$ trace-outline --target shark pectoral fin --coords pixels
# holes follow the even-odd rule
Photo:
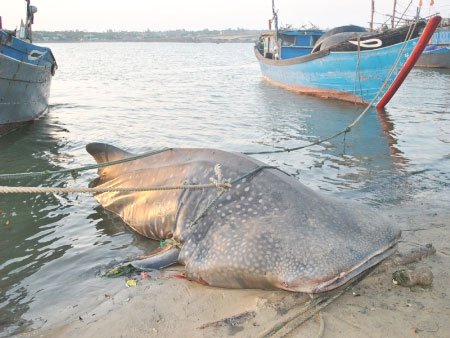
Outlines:
[[[145,271],[159,269],[178,263],[178,259],[180,250],[175,246],[170,245],[163,248],[158,249],[146,256],[141,259],[130,262],[131,265],[136,269]]]

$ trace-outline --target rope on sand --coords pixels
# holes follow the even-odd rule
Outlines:
[[[294,331],[300,327],[300,326],[333,302],[357,284],[373,271],[376,267],[372,267],[365,271],[343,286],[342,286],[334,291],[319,295],[313,295],[311,300],[298,312],[287,319],[277,324],[267,331],[262,334],[259,338],[267,338],[275,336],[280,337],[291,337],[295,336]],[[318,330],[322,332],[322,329]]]

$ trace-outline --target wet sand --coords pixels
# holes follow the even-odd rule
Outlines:
[[[283,336],[300,337],[448,337],[450,330],[450,208],[445,207],[447,202],[428,191],[413,202],[379,211],[388,215],[403,231],[399,252],[406,253],[412,248],[430,243],[436,248],[436,254],[405,266],[384,268],[378,267],[354,287],[346,290],[322,309],[315,307],[318,313],[304,311],[314,302],[308,295],[277,291],[249,290],[232,290],[209,287],[174,277],[182,271],[182,267],[165,272],[157,278],[139,278],[136,287],[126,287],[124,278],[117,279],[120,291],[112,293],[101,287],[94,308],[80,310],[82,306],[64,310],[60,313],[61,321],[44,325],[41,329],[20,335],[20,337],[161,337],[172,336],[195,337],[279,337]],[[414,270],[423,267],[430,268],[434,276],[432,287],[405,287],[392,284],[392,272],[406,267]]]

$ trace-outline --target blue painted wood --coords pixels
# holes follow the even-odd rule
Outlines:
[[[430,40],[430,45],[428,45],[419,59],[416,66],[420,67],[439,68],[450,68],[450,27],[446,27],[440,28],[435,32]]]
[[[47,111],[52,76],[57,68],[55,59],[50,49],[45,47],[38,46],[18,38],[6,31],[0,29],[0,136],[21,125],[22,124],[35,119]]]
[[[416,66],[420,67],[437,68],[450,68],[450,44],[446,46],[441,46],[431,45],[432,48],[429,48],[423,52],[416,65]]]
[[[307,55],[311,53],[312,47],[306,47],[290,46],[286,46],[281,48],[281,59],[288,59],[302,56]]]
[[[279,85],[293,90],[351,101],[361,101],[368,103],[374,100],[371,104],[376,105],[395,78],[419,39],[415,38],[405,43],[401,43],[378,49],[359,52],[333,52],[325,53],[320,57],[304,62],[303,57],[280,61],[271,60],[267,61],[260,55],[258,59],[263,76]],[[385,81],[387,82],[383,89],[379,90]],[[392,67],[396,62],[398,56],[397,67]],[[374,99],[377,94],[377,99]]]
[[[317,41],[311,40],[311,45],[315,44],[312,49],[311,54],[287,59],[280,57],[279,52],[285,46],[293,47],[293,37],[277,31],[262,35],[260,39],[264,44],[263,49],[259,46],[255,48],[255,54],[259,62],[263,76],[274,84],[292,90],[321,97],[338,99],[358,103],[370,104],[380,108],[386,105],[401,85],[420,56],[441,21],[441,17],[436,15],[427,20],[420,20],[409,26],[402,26],[398,28],[372,32],[368,32],[362,28],[351,25],[334,28],[326,33]],[[309,34],[305,30],[304,35]]]
[[[4,55],[25,63],[44,66],[54,61],[54,58],[50,49],[45,47],[39,46],[20,39],[3,30],[0,30],[0,53]],[[37,54],[42,55],[39,57],[32,57],[33,52],[37,52]]]
[[[303,56],[311,53],[313,47],[316,42],[325,32],[321,30],[285,30],[280,32],[279,31],[279,36],[281,48],[281,53],[280,55],[281,59],[288,59]]]
[[[448,44],[446,45],[450,44],[450,27],[442,27],[444,28],[439,28],[433,35],[430,41],[430,44],[441,45]]]

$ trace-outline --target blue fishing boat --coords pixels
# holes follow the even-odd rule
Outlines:
[[[288,59],[303,56],[310,54],[314,46],[325,32],[323,30],[315,29],[307,29],[297,30],[287,29],[278,31],[278,42],[281,47],[279,51],[273,33],[264,34],[260,37],[258,45],[259,52],[267,58],[276,59]]]
[[[426,47],[418,61],[416,66],[420,67],[439,68],[450,68],[450,19],[446,19],[445,22],[443,21],[442,27],[438,28],[433,35],[429,43]]]
[[[361,27],[353,26],[337,27],[317,37],[319,33],[314,30],[305,30],[290,34],[278,29],[278,17],[272,0],[273,18],[269,22],[270,33],[263,34],[254,49],[263,77],[272,84],[287,89],[326,98],[330,98],[371,105],[382,108],[389,102],[417,61],[440,21],[441,17],[435,16],[426,21],[417,21],[410,25],[381,31],[368,31]],[[296,42],[285,40],[290,36],[303,37],[300,45],[296,47]],[[274,31],[270,26],[274,23]]]
[[[30,0],[26,0],[26,23],[21,25],[19,30],[14,31],[3,29],[0,21],[0,136],[1,136],[27,122],[34,120],[46,112],[48,108],[51,80],[57,67],[54,56],[49,48],[38,46],[32,43],[32,33],[31,28],[37,8],[29,4]]]

